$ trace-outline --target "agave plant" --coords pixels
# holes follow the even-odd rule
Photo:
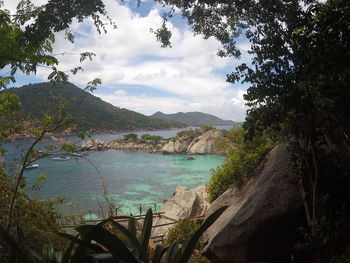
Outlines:
[[[86,225],[75,228],[79,233],[79,238],[62,232],[60,235],[71,240],[71,248],[75,242],[78,246],[72,255],[68,255],[72,250],[65,255],[65,258],[70,259],[68,262],[83,262],[86,254],[90,252],[97,253],[110,253],[113,258],[113,262],[124,263],[186,263],[189,259],[195,248],[197,242],[201,236],[214,222],[223,212],[227,207],[222,207],[208,217],[190,239],[186,247],[180,248],[177,242],[173,242],[168,248],[161,245],[157,245],[152,258],[150,258],[148,246],[151,234],[153,214],[151,209],[147,210],[141,234],[138,238],[136,229],[135,218],[131,216],[124,216],[112,217],[105,220],[96,225]],[[126,236],[128,242],[122,241],[120,238],[104,228],[108,222],[117,230]],[[128,227],[125,227],[116,221],[116,219],[128,219]]]
[[[137,235],[135,218],[131,216],[123,216],[111,217],[102,221],[96,225],[85,225],[75,228],[79,234],[75,236],[65,233],[58,233],[63,237],[68,239],[72,242],[64,253],[60,253],[55,252],[53,247],[49,245],[44,248],[42,256],[38,254],[29,248],[24,247],[16,242],[6,230],[0,226],[0,238],[7,244],[11,251],[9,258],[9,262],[28,262],[28,257],[35,258],[40,262],[75,263],[86,262],[87,255],[93,253],[99,255],[106,255],[107,252],[112,257],[112,261],[107,262],[124,263],[186,263],[189,259],[195,248],[197,242],[201,236],[215,221],[224,211],[228,207],[222,207],[208,217],[190,239],[186,247],[180,248],[176,241],[167,247],[161,245],[157,245],[151,258],[149,254],[149,242],[151,235],[153,216],[152,209],[148,210],[145,217],[141,234]],[[108,223],[125,236],[127,241],[123,240],[104,227]],[[119,219],[128,219],[128,227],[125,227],[116,221]]]

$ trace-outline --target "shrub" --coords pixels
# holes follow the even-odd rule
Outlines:
[[[264,157],[277,143],[273,141],[267,136],[257,137],[250,141],[244,141],[244,130],[240,128],[233,128],[230,132],[226,133],[226,137],[231,144],[232,142],[234,146],[230,150],[223,165],[214,170],[208,184],[209,201],[212,202],[230,187],[234,185],[238,185],[244,181],[260,163]],[[227,147],[227,142],[221,142],[221,147]]]
[[[157,143],[165,138],[161,137],[163,136],[153,135],[147,134],[143,134],[140,139],[142,141],[140,142],[147,143]]]
[[[176,136],[177,138],[185,136],[194,137],[196,133],[196,131],[194,130],[184,130],[179,132],[176,134]]]
[[[213,126],[203,125],[200,126],[200,131],[203,132],[204,132],[215,129]]]
[[[13,213],[15,226],[10,228],[10,235],[15,239],[22,244],[27,244],[32,249],[39,251],[42,249],[46,242],[51,242],[56,248],[61,249],[65,247],[66,243],[63,239],[55,234],[61,230],[55,221],[60,217],[55,208],[64,199],[39,200],[31,200],[26,193],[25,189],[21,189],[18,193]],[[5,228],[8,223],[8,214],[14,186],[13,182],[7,174],[6,175],[0,167],[0,226]],[[8,248],[4,244],[0,235],[0,257],[6,258],[8,255]],[[38,187],[36,183],[34,187]]]
[[[137,140],[138,135],[133,133],[131,133],[123,135],[123,137],[125,141],[134,142]]]

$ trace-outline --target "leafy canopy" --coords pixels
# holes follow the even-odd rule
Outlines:
[[[20,0],[15,14],[10,14],[9,10],[3,9],[3,1],[0,1],[0,37],[1,41],[0,50],[0,69],[6,72],[0,75],[0,88],[4,88],[11,82],[15,81],[14,75],[18,69],[26,74],[36,73],[37,67],[41,66],[50,68],[53,72],[47,77],[52,80],[67,80],[68,77],[67,72],[60,71],[57,67],[59,62],[57,58],[57,54],[53,54],[53,46],[56,32],[64,31],[68,41],[74,42],[74,34],[68,29],[75,19],[80,22],[87,18],[92,18],[99,33],[106,31],[102,17],[108,17],[102,0],[67,1],[51,0],[45,4],[40,6],[36,6],[29,0]],[[84,52],[80,54],[81,58],[81,62],[89,57],[90,61],[95,54],[88,52]],[[69,71],[74,75],[83,68],[77,67]]]
[[[228,1],[210,0],[201,1],[189,0],[159,0],[160,3],[180,9],[196,33],[203,34],[205,38],[214,37],[222,43],[222,49],[218,55],[239,58],[241,53],[237,46],[237,39],[243,35],[250,43],[251,62],[238,65],[226,79],[233,83],[241,82],[250,84],[245,99],[249,108],[244,126],[246,140],[261,136],[268,130],[283,136],[289,143],[289,150],[295,170],[300,178],[298,186],[304,200],[305,214],[308,228],[305,232],[306,247],[315,254],[319,253],[333,242],[344,240],[343,236],[350,229],[347,223],[350,217],[350,210],[343,207],[349,207],[350,199],[346,190],[350,187],[349,166],[350,122],[350,108],[348,104],[350,100],[350,6],[348,0],[260,0],[252,1],[232,0]],[[166,32],[161,37],[167,36]]]

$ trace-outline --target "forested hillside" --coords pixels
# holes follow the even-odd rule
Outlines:
[[[185,112],[187,113],[180,112],[173,114],[165,114],[159,111],[155,113],[150,117],[162,119],[172,120],[184,123],[190,126],[199,126],[208,125],[213,126],[228,125],[237,126],[241,124],[230,120],[224,120],[217,117],[213,115],[200,112]]]
[[[66,102],[65,111],[76,117],[77,130],[82,131],[92,130],[93,131],[112,131],[143,129],[163,129],[177,127],[184,127],[187,125],[175,121],[151,118],[136,112],[114,106],[87,92],[70,83],[53,84],[48,82],[46,83],[31,84],[18,88],[14,88],[8,89],[8,91],[17,94],[25,112],[29,114],[32,118],[37,119],[41,118],[45,114],[52,114],[56,109],[57,103],[63,100]]]

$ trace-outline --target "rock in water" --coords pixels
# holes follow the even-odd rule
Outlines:
[[[106,143],[103,141],[99,139],[89,139],[86,143],[82,143],[81,148],[81,150],[102,150],[106,148]]]
[[[213,130],[209,130],[205,132],[201,135],[193,140],[187,149],[187,153],[192,154],[224,154],[225,152],[217,146],[217,144],[216,140],[220,139],[223,140],[223,135],[221,131],[214,129]]]
[[[225,150],[218,147],[216,140],[224,140],[223,134],[220,130],[213,129],[206,131],[199,135],[193,138],[190,136],[185,135],[179,138],[173,139],[161,147],[161,151],[165,153],[176,153],[199,154],[225,154]]]
[[[229,189],[210,205],[207,216],[222,206],[230,205],[228,208],[208,230],[205,235],[205,239],[209,242],[204,251],[206,256],[212,259],[216,258],[223,262],[237,263],[254,262],[290,262],[290,256],[297,233],[297,227],[304,224],[304,210],[301,195],[298,189],[298,178],[292,171],[291,162],[288,154],[286,145],[284,144],[276,147],[270,152],[258,170],[257,174],[249,180],[244,186],[239,189],[234,187]]]
[[[188,147],[192,140],[192,138],[188,136],[182,136],[182,137],[175,139],[170,140],[170,141],[163,146],[161,150],[162,152],[171,153],[185,153]]]

